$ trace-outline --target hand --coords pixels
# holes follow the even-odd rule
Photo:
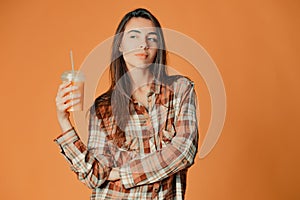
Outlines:
[[[59,86],[56,98],[56,105],[57,117],[63,132],[71,128],[72,126],[69,119],[70,114],[68,110],[71,106],[78,104],[80,101],[79,97],[81,96],[77,94],[70,95],[70,92],[72,92],[78,89],[78,87],[71,84],[71,82],[64,82]]]
[[[108,180],[111,181],[116,181],[120,179],[119,170],[119,168],[112,168],[112,169],[109,175]]]

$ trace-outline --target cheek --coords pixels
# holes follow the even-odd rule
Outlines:
[[[151,53],[150,52],[151,58],[153,61],[154,59],[155,58],[157,53],[157,49],[149,49],[149,50]]]
[[[133,50],[137,49],[137,45],[135,41],[129,41],[131,42],[127,41],[123,41],[121,45],[122,47],[123,53],[129,52]]]

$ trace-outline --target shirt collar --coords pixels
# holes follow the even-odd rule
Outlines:
[[[154,78],[151,84],[150,89],[150,94],[156,93],[154,94],[160,94],[161,88],[161,84],[158,80]]]
[[[160,81],[158,81],[155,77],[150,84],[150,90],[148,94],[147,95],[148,97],[154,94],[158,95],[159,93],[160,95],[161,90],[161,86],[162,86]],[[136,99],[131,95],[131,96],[130,100],[131,99],[133,103],[138,103]]]

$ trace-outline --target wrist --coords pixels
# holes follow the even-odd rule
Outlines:
[[[73,128],[73,127],[69,119],[65,119],[67,120],[59,120],[60,127],[62,132],[65,132]]]

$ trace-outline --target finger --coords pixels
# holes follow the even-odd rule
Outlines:
[[[81,94],[79,93],[72,93],[70,94],[69,94],[65,96],[62,98],[61,97],[61,102],[66,103],[71,100],[73,99],[74,100],[80,98]]]
[[[71,101],[77,100],[77,99],[81,100],[80,99],[81,94],[79,93],[72,93],[70,94],[65,96],[61,98],[57,98],[56,101],[56,103],[57,107],[61,105],[69,103]]]
[[[58,96],[62,98],[63,97],[67,95],[68,93],[73,92],[77,90],[78,90],[79,87],[77,86],[70,86],[72,85],[68,86],[64,88],[61,89],[58,95]]]
[[[61,111],[65,112],[71,107],[76,105],[80,103],[80,99],[74,99],[76,100],[71,100],[67,103],[64,104],[64,103],[59,104],[57,107],[58,110]]]
[[[70,81],[66,81],[68,82],[64,82],[61,84],[59,86],[57,94],[59,94],[62,89],[63,91],[63,89],[68,87],[72,85],[72,82]]]
[[[64,105],[64,109],[66,110],[73,106],[74,106],[80,103],[80,99],[74,99],[76,100],[72,100],[65,104]]]
[[[67,81],[69,82],[64,82],[61,84],[59,86],[57,93],[57,97],[60,97],[62,95],[61,91],[65,88],[70,86],[71,85],[71,81]]]
[[[68,103],[71,99],[72,100],[80,98],[81,94],[79,93],[69,93],[63,96],[59,95],[58,95],[55,100],[56,102],[56,106],[58,107],[60,105]]]
[[[63,83],[59,85],[59,90],[60,90],[70,85],[71,85],[72,82],[70,81],[67,81],[63,82]]]

